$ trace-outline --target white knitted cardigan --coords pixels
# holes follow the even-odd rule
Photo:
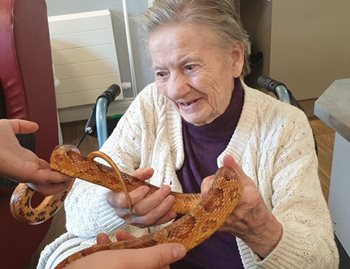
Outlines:
[[[254,180],[266,204],[283,226],[283,234],[278,246],[263,260],[259,259],[242,240],[237,239],[240,254],[245,268],[325,268],[329,269],[338,268],[338,254],[334,239],[330,215],[322,193],[318,176],[317,160],[311,128],[304,113],[296,108],[278,101],[267,95],[243,85],[245,94],[243,108],[238,125],[226,149],[217,159],[218,167],[222,166],[223,157],[227,154],[232,155],[248,176]],[[155,84],[150,84],[137,97],[120,121],[117,127],[102,148],[119,166],[124,171],[130,173],[140,167],[152,167],[155,171],[149,182],[155,185],[169,184],[174,191],[182,192],[182,189],[175,171],[181,167],[184,159],[181,118],[173,103],[157,91]],[[67,215],[67,232],[45,248],[39,262],[38,269],[51,268],[68,255],[94,243],[94,237],[100,232],[112,233],[118,228],[126,226],[106,201],[107,189],[77,180],[65,203],[65,208]]]

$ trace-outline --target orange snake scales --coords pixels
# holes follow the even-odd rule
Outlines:
[[[173,209],[179,214],[184,215],[165,228],[132,240],[123,241],[100,245],[96,245],[76,253],[61,262],[57,268],[62,268],[77,259],[98,251],[114,249],[131,248],[139,248],[151,246],[161,243],[182,243],[188,251],[198,245],[213,234],[224,222],[228,216],[234,209],[240,197],[242,188],[239,178],[233,169],[229,167],[220,167],[217,172],[215,180],[207,194],[200,198],[199,194],[189,194],[171,193],[175,196],[176,201]],[[87,157],[81,156],[73,146],[60,146],[55,148],[50,159],[50,166],[54,169],[72,177],[76,177],[108,188],[115,192],[129,192],[146,183],[140,181],[129,175],[119,171],[113,162],[104,154],[100,152],[93,152]],[[31,208],[31,199],[34,193],[26,184],[19,184],[13,194],[10,203],[11,211],[17,220],[31,224],[38,224],[52,217],[62,205],[68,191],[46,197],[38,207]],[[110,167],[92,160],[96,157],[101,157],[112,166]],[[153,186],[149,185],[152,193],[158,189]]]

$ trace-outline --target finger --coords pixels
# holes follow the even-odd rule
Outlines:
[[[160,225],[168,222],[176,218],[177,214],[176,212],[172,211],[168,211],[164,216],[154,223],[152,224],[153,226],[158,225]]]
[[[26,161],[24,167],[22,174],[24,174],[21,178],[22,180],[26,182],[30,181],[34,183],[64,183],[66,182],[71,183],[73,179],[73,178],[70,177],[57,171],[51,169],[49,165],[46,161],[42,159],[38,159],[38,161],[37,162],[34,157],[34,160]],[[28,176],[25,175],[29,172],[27,171],[34,171],[32,175],[28,177]],[[28,152],[28,156],[29,154],[33,155],[33,153],[32,152]]]
[[[54,184],[48,183],[28,183],[29,187],[34,190],[40,193],[45,196],[47,196],[62,192],[62,191],[67,190],[71,188],[72,182],[64,182],[62,183],[52,183]]]
[[[148,179],[153,175],[154,171],[152,168],[140,168],[138,169],[131,175],[137,178],[138,179],[143,181]]]
[[[70,269],[86,268],[95,269],[99,268],[110,269],[121,268],[144,269],[167,268],[168,265],[180,259],[186,255],[186,250],[183,245],[172,243],[167,244],[162,244],[151,247],[139,249],[108,250],[97,252],[77,260],[67,266]]]
[[[240,178],[242,178],[246,177],[245,173],[244,172],[240,166],[234,159],[231,155],[225,155],[224,158],[223,162],[224,166],[228,166],[232,167]]]
[[[39,129],[39,125],[37,123],[29,121],[17,119],[13,119],[8,121],[10,122],[10,123],[14,132],[17,134],[22,134],[31,133],[36,131]]]
[[[131,224],[131,218],[132,216],[130,210],[127,208],[121,208],[115,207],[117,208],[113,208],[115,209],[115,214],[116,212],[117,216],[123,219],[128,223]]]
[[[135,225],[139,227],[147,227],[162,224],[169,221],[174,218],[176,217],[176,213],[171,211],[171,209],[173,206],[175,202],[175,197],[173,196],[168,196],[157,206],[149,212],[146,214],[138,216],[139,215],[130,215],[130,216],[127,220],[127,222],[133,225]]]
[[[56,171],[49,169],[45,169],[43,170],[39,170],[34,173],[32,181],[36,183],[37,182],[43,182],[53,184],[53,185],[57,184],[59,185],[56,186],[60,186],[59,184],[67,184],[69,185],[73,180],[74,179],[70,177]]]
[[[122,264],[119,268],[147,269],[164,268],[170,264],[173,263],[182,258],[186,255],[186,250],[184,246],[180,244],[172,243],[162,244],[151,247],[139,249],[127,250],[119,250],[123,258],[123,267]]]
[[[141,201],[141,200],[137,203],[134,204],[132,212],[134,214],[141,216],[146,214],[161,204],[161,203],[171,192],[171,188],[168,186],[162,186],[161,188],[149,196],[145,198]]]
[[[186,255],[186,250],[184,246],[180,244],[171,244],[162,244],[152,247],[144,249],[143,255],[144,260],[137,260],[145,265],[139,268],[148,269],[161,268],[166,266],[182,258]],[[137,268],[138,264],[134,264],[136,265],[129,267],[132,268]]]
[[[107,197],[108,202],[113,208],[118,209],[123,209],[127,208],[128,210],[128,202],[125,193],[119,192],[121,193],[118,193],[110,192]],[[131,197],[131,204],[133,205],[141,201],[146,196],[150,189],[149,187],[145,186],[140,186],[134,190],[129,193],[130,199]]]
[[[215,179],[215,176],[213,175],[211,176],[209,176],[203,179],[201,186],[201,196],[205,195],[209,190],[211,186]]]
[[[116,232],[116,239],[119,241],[130,240],[136,238],[127,232],[128,231],[123,230],[119,230],[117,231]]]
[[[107,234],[105,233],[99,233],[96,238],[97,245],[103,244],[107,244],[112,242],[109,238]]]

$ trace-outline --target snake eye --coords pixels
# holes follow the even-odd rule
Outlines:
[[[63,150],[66,151],[73,151],[79,153],[80,153],[79,149],[75,146],[73,145],[66,144],[58,146],[58,148]]]

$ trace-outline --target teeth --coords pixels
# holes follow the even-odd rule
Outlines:
[[[180,105],[184,105],[187,106],[193,103],[194,102],[180,102]]]

